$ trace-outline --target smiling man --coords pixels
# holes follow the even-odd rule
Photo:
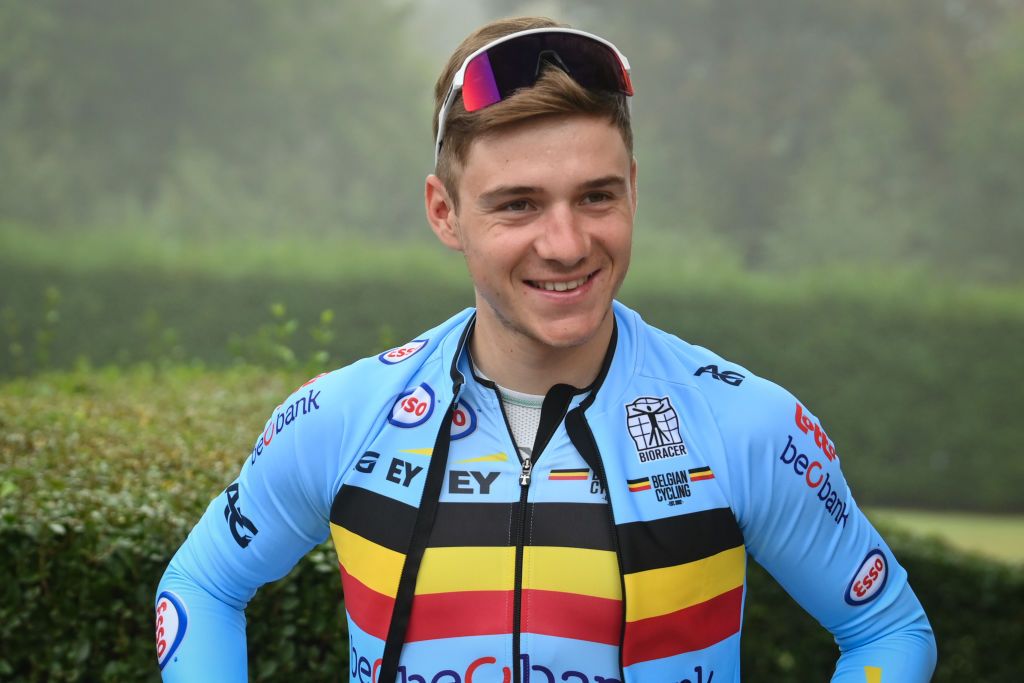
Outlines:
[[[627,59],[604,38],[528,17],[491,23],[468,37],[450,59],[436,87],[435,171],[424,188],[427,219],[441,243],[463,254],[475,289],[475,305],[405,344],[310,381],[274,411],[238,475],[214,501],[169,565],[157,593],[157,657],[166,681],[246,680],[244,608],[260,585],[283,576],[307,552],[330,535],[337,551],[348,624],[349,680],[365,683],[524,683],[529,681],[729,683],[738,681],[747,556],[759,561],[801,605],[834,634],[840,651],[833,682],[927,682],[935,665],[935,638],[904,570],[856,505],[839,466],[837,451],[818,419],[787,391],[722,358],[649,326],[614,298],[628,270],[638,186],[628,102],[633,93]]]

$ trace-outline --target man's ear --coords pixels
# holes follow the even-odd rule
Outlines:
[[[462,251],[462,245],[458,229],[458,225],[455,207],[451,197],[443,183],[435,174],[429,174],[425,182],[425,207],[427,219],[433,231],[442,244],[455,251]]]

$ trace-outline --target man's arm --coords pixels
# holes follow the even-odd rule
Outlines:
[[[236,480],[214,499],[170,563],[156,591],[157,651],[164,681],[247,681],[247,669],[244,609],[260,585],[283,577],[309,550],[327,538],[331,492],[338,476],[341,431],[337,406],[333,405],[335,374],[302,386],[273,412]]]
[[[924,682],[930,680],[936,661],[936,643],[929,622],[892,551],[856,505],[840,467],[839,455],[817,418],[788,393],[766,382],[749,388],[756,392],[756,403],[746,405],[745,416],[732,416],[724,427],[728,432],[728,480],[737,516],[750,554],[811,614],[834,635],[841,652],[833,683]]]

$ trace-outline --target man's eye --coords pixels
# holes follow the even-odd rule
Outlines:
[[[584,196],[583,203],[591,204],[603,202],[611,199],[611,195],[606,192],[591,192]]]
[[[524,199],[522,200],[517,200],[506,203],[501,208],[505,211],[518,212],[527,210],[529,207],[529,202]]]

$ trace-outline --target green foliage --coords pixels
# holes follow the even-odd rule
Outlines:
[[[246,368],[213,373],[172,366],[159,372],[144,366],[133,370],[43,375],[0,385],[0,544],[0,573],[7,578],[0,586],[0,677],[13,682],[159,680],[153,647],[153,604],[156,585],[169,559],[207,505],[234,478],[268,412],[305,376]],[[931,618],[941,648],[936,683],[969,680],[1012,680],[1024,664],[1018,644],[1023,637],[1024,577],[1022,571],[954,553],[942,545],[886,533]],[[342,679],[348,663],[335,551],[326,545],[315,549],[286,579],[262,588],[247,610],[251,675],[261,681]],[[828,634],[796,606],[763,571],[752,564],[743,653],[744,680],[792,682],[827,680],[837,654]]]
[[[1024,461],[1010,457],[1024,436],[1009,406],[1024,405],[1024,365],[1017,346],[1024,335],[1024,301],[1018,289],[957,288],[922,275],[833,271],[796,277],[740,276],[728,270],[716,275],[713,269],[680,274],[671,252],[641,249],[623,300],[654,324],[709,349],[791,390],[820,417],[838,445],[845,469],[862,504],[1003,512],[1020,511]],[[40,369],[31,365],[34,330],[47,328],[40,293],[52,285],[61,292],[60,321],[53,329],[50,365],[67,368],[86,361],[94,364],[148,362],[161,366],[187,360],[221,367],[241,361],[313,374],[403,342],[473,302],[458,264],[449,272],[418,267],[433,261],[410,258],[408,267],[384,260],[373,278],[373,260],[358,249],[352,257],[354,275],[330,283],[262,278],[183,277],[158,271],[102,270],[89,274],[5,265],[0,268],[0,306],[18,336],[0,338],[0,346],[29,348],[29,354],[0,356],[0,376]],[[963,453],[970,453],[971,468],[961,467]],[[337,260],[340,274],[348,270],[348,260]],[[267,302],[277,302],[276,314],[267,314]]]
[[[828,259],[880,267],[909,258],[965,280],[1020,281],[1024,206],[1019,120],[1024,4],[1019,0],[961,2],[856,0],[840,3],[787,0],[651,1],[639,12],[625,2],[568,0],[556,6],[562,18],[612,37],[630,56],[637,93],[634,110],[636,149],[640,164],[640,225],[724,244],[743,265],[771,270],[813,267]],[[17,220],[52,233],[101,224],[179,241],[183,251],[216,234],[281,241],[299,236],[327,238],[341,227],[373,236],[409,237],[422,226],[422,179],[430,166],[431,85],[466,22],[538,10],[535,4],[508,0],[444,5],[445,14],[410,2],[365,3],[328,0],[181,0],[172,6],[129,0],[15,0],[0,10],[0,220]],[[801,260],[793,243],[815,245],[817,258]]]
[[[299,328],[299,320],[288,316],[286,306],[281,303],[274,303],[269,306],[272,322],[261,325],[247,337],[233,333],[227,345],[236,362],[248,363],[267,368],[294,370],[300,366],[299,358],[294,348],[296,334]],[[308,329],[309,335],[314,345],[307,360],[302,366],[308,374],[329,370],[330,352],[326,347],[335,339],[332,324],[335,315],[331,309],[321,311],[317,322]]]

